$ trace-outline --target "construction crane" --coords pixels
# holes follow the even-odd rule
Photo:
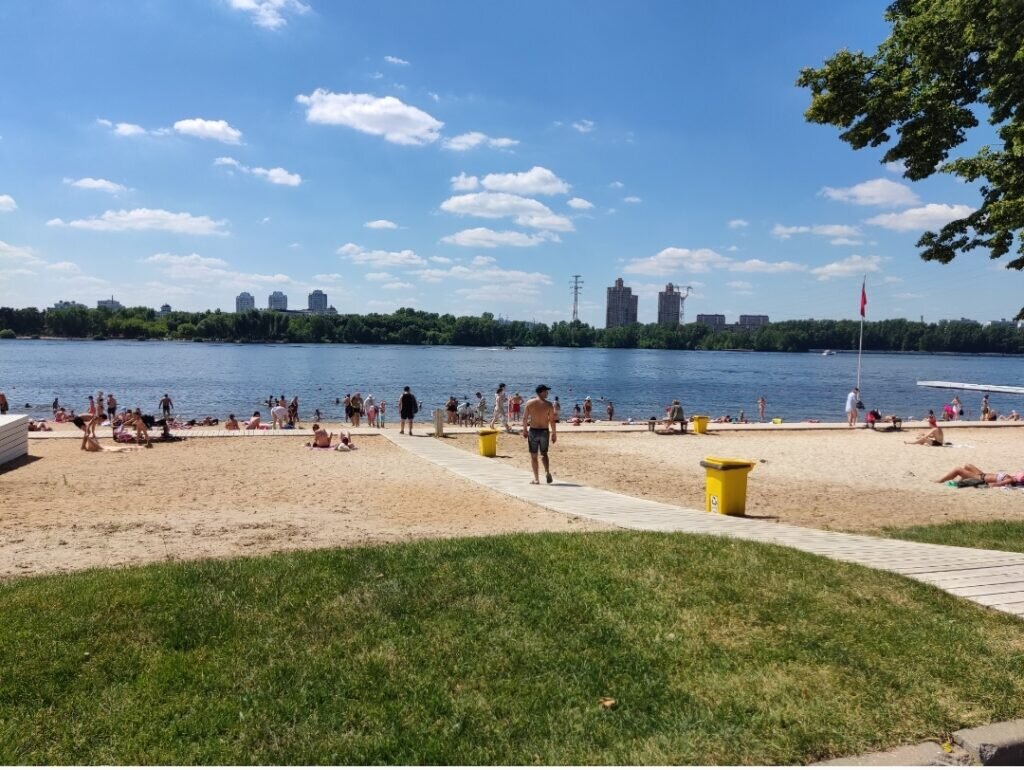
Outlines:
[[[679,294],[680,302],[680,325],[684,324],[685,314],[685,300],[693,290],[692,286],[681,287],[682,289]],[[685,291],[685,293],[681,292]]]

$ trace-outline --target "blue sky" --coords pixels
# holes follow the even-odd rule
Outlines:
[[[883,2],[516,2],[329,2],[325,0],[161,0],[76,2],[12,0],[0,10],[0,305],[47,306],[62,298],[88,303],[111,294],[126,304],[233,309],[235,294],[247,289],[264,308],[270,291],[284,290],[292,307],[304,307],[309,290],[322,287],[340,312],[389,311],[403,305],[439,312],[496,314],[548,322],[567,318],[570,275],[584,275],[583,319],[603,325],[605,288],[620,275],[640,293],[640,321],[655,320],[657,291],[668,281],[695,287],[685,313],[768,313],[773,319],[856,317],[861,276],[868,275],[869,317],[1001,318],[1018,312],[1024,278],[975,253],[946,266],[920,262],[914,245],[921,232],[979,204],[977,189],[945,176],[912,184],[879,162],[881,151],[848,149],[833,129],[804,122],[808,94],[793,85],[801,66],[817,66],[839,47],[872,50],[887,35]]]

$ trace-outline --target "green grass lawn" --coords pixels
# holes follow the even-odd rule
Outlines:
[[[799,763],[944,735],[960,727],[1024,715],[1024,624],[898,577],[771,546],[684,535],[600,533],[514,536],[287,554],[266,558],[169,564],[0,583],[0,762],[9,763],[409,764],[570,763]]]
[[[945,524],[904,528],[887,528],[882,531],[883,536],[922,542],[986,549],[1019,552],[1024,552],[1024,522],[1014,521],[989,521],[987,522],[953,522]]]

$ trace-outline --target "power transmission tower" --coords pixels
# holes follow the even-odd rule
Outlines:
[[[572,292],[573,299],[572,314],[572,320],[574,324],[578,321],[578,312],[579,296],[582,290],[583,282],[580,274],[574,274],[572,277],[573,279],[570,285]]]
[[[685,300],[693,289],[692,285],[684,287],[685,293],[680,292],[679,296],[680,306],[680,325],[684,324],[685,320]]]

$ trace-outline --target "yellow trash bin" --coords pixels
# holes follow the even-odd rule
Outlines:
[[[497,438],[499,431],[491,428],[485,428],[478,431],[479,454],[484,457],[488,457],[492,458],[496,457],[497,445]]]
[[[709,416],[694,415],[693,418],[694,431],[699,434],[707,434],[707,427],[710,419]]]
[[[706,471],[706,512],[730,515],[745,514],[747,476],[757,463],[748,460],[729,458],[707,457],[699,463]]]

